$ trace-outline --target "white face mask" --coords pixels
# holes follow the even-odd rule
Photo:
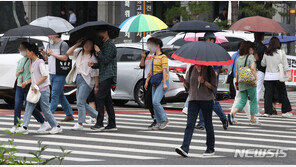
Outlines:
[[[151,45],[149,43],[147,46],[148,50],[151,50]]]
[[[48,42],[52,45],[55,43],[53,42],[55,41],[51,40]]]
[[[154,53],[155,53],[157,49],[154,45],[153,47],[151,47],[150,51]]]
[[[20,51],[20,54],[25,57],[27,56],[26,53],[26,51]]]

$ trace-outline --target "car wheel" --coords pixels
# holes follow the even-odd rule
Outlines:
[[[6,96],[3,100],[6,102],[10,109],[13,109],[15,104],[15,103],[14,99],[7,97]]]
[[[129,102],[129,100],[113,100],[114,105],[117,106],[122,106]]]
[[[144,92],[143,85],[143,81],[142,81],[138,82],[138,83],[135,88],[134,95],[135,102],[141,107],[145,107],[144,98]]]

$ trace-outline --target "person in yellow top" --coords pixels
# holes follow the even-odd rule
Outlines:
[[[167,126],[169,122],[168,118],[160,102],[168,89],[169,83],[169,79],[167,70],[168,66],[168,59],[166,55],[162,53],[161,49],[163,45],[162,41],[158,38],[154,38],[154,39],[150,41],[151,47],[151,51],[155,54],[152,59],[150,71],[147,78],[145,85],[145,87],[146,91],[148,86],[149,80],[152,85],[152,100],[156,122],[156,125],[151,128],[154,130],[165,129]]]

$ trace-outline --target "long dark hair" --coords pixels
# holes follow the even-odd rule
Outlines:
[[[272,56],[274,52],[275,52],[279,49],[281,49],[281,45],[280,40],[276,37],[272,37],[270,40],[269,45],[265,53],[266,53],[266,55]]]
[[[95,44],[93,40],[89,39],[87,39],[83,41],[82,44],[82,51],[81,49],[83,55],[85,51],[84,48],[84,46],[87,41],[91,41],[93,44],[93,46],[90,52],[90,57],[91,57],[96,54],[95,53],[94,44]]]

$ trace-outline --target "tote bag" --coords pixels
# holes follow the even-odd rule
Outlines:
[[[241,83],[249,85],[254,85],[255,83],[255,79],[256,81],[255,77],[252,72],[250,68],[248,67],[246,67],[247,61],[249,56],[249,54],[246,58],[245,62],[244,67],[240,67],[239,70],[239,75],[238,73],[239,77],[238,82]]]
[[[27,95],[27,101],[34,104],[38,103],[39,99],[40,101],[41,94],[38,88],[39,87],[35,88],[37,91],[36,95],[32,89],[32,85],[33,86],[32,84]],[[36,83],[35,78],[33,73],[32,71],[31,79],[32,79],[34,83]]]

